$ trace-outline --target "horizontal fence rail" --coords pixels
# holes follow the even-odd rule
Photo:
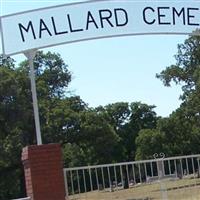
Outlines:
[[[26,198],[12,199],[13,200],[31,200],[31,198],[30,197],[26,197]]]
[[[72,168],[65,168],[64,171],[65,182],[66,190],[69,196],[84,193],[95,191],[109,191],[111,192],[128,188],[130,188],[143,183],[147,183],[149,184],[161,181],[166,179],[173,180],[187,178],[192,177],[196,178],[200,176],[200,154],[198,155],[183,156],[163,158],[158,158],[150,160],[146,160],[129,162],[110,164],[99,165],[78,167]]]

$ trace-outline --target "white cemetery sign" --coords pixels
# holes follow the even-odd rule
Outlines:
[[[176,1],[143,1],[123,0],[119,1],[115,0],[100,0],[96,1],[92,1],[62,5],[40,9],[0,17],[2,44],[3,42],[3,55],[12,55],[31,50],[68,43],[99,38],[134,35],[151,34],[192,34],[194,30],[200,28],[200,1]]]

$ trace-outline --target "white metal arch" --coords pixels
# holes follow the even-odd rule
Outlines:
[[[35,82],[35,78],[33,62],[36,50],[47,47],[70,43],[103,38],[137,35],[158,34],[200,35],[200,0],[191,0],[188,6],[188,1],[146,1],[124,0],[91,0],[83,2],[67,4],[27,11],[0,17],[0,28],[3,56],[9,56],[23,53],[28,58],[31,75],[31,87],[37,139],[37,144],[41,146],[42,142],[40,128],[39,115]]]

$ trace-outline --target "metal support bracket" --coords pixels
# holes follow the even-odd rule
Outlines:
[[[35,77],[35,73],[33,61],[35,57],[36,53],[36,50],[29,50],[31,51],[24,52],[24,54],[27,58],[29,63],[30,71],[31,88],[33,104],[34,115],[36,131],[37,144],[40,145],[42,144],[41,132],[40,128],[39,111],[38,106],[37,95],[36,88]]]

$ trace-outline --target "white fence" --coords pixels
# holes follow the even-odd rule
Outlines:
[[[146,183],[154,183],[154,182],[166,179],[182,179],[188,177],[193,177],[197,178],[200,174],[200,154],[198,155],[183,156],[175,157],[163,158],[158,158],[158,154],[155,159],[121,163],[100,165],[93,166],[89,166],[70,168],[65,168],[64,170],[65,184],[67,193],[71,196],[84,193],[95,191],[115,191],[133,187],[139,184]]]

